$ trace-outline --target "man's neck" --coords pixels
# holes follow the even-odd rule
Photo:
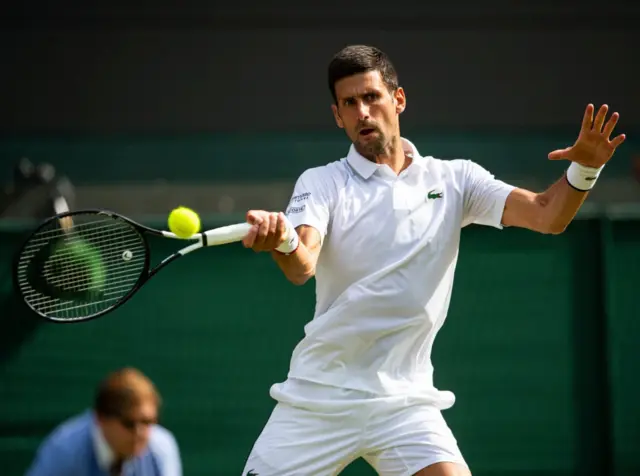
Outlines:
[[[120,464],[120,465],[126,461],[126,459],[116,454],[108,443],[100,427],[96,422],[92,429],[92,440],[96,454],[98,464],[102,469],[109,470],[115,462]]]
[[[397,175],[411,164],[412,159],[406,155],[403,147],[402,140],[398,134],[386,147],[387,150],[382,154],[373,157],[372,161],[378,164],[387,164]]]

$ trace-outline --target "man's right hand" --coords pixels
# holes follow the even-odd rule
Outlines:
[[[251,210],[247,213],[246,220],[252,227],[241,243],[247,248],[250,248],[257,252],[264,251],[270,252],[282,244],[286,238],[286,219],[283,213],[269,212],[261,210]]]

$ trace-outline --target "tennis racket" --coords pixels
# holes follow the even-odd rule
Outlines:
[[[102,210],[84,210],[58,214],[44,221],[26,240],[16,255],[14,266],[14,281],[18,292],[29,308],[39,315],[51,321],[63,323],[82,322],[102,316],[122,305],[156,274],[170,263],[187,254],[201,248],[241,241],[250,229],[250,225],[246,223],[234,224],[204,231],[184,240],[169,232],[147,227],[114,212]],[[148,236],[156,236],[193,242],[163,259],[152,268]]]

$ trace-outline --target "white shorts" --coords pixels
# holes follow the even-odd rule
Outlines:
[[[377,398],[362,392],[319,385],[308,382],[290,380],[282,384],[273,386],[271,394],[278,402],[267,423],[254,445],[244,468],[242,476],[325,476],[336,475],[357,458],[362,457],[382,476],[409,476],[430,465],[441,462],[453,462],[467,467],[455,439],[439,410],[431,405],[398,398]]]

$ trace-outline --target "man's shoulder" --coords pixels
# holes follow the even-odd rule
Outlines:
[[[297,189],[301,190],[305,193],[309,193],[314,190],[325,196],[332,196],[345,186],[349,177],[348,165],[346,163],[346,159],[341,159],[336,161],[326,164],[309,168],[302,172],[297,180]]]
[[[454,184],[463,183],[468,177],[471,174],[477,173],[484,170],[484,168],[476,162],[470,159],[462,158],[458,158],[444,159],[432,157],[427,157],[429,165],[429,171],[438,175],[441,180]]]
[[[39,449],[39,454],[46,458],[54,458],[60,464],[76,464],[83,460],[84,456],[91,450],[91,414],[81,414],[70,418],[61,423],[51,431],[41,443]]]
[[[438,158],[432,156],[428,156],[423,158],[429,162],[429,167],[442,172],[454,172],[462,170],[469,165],[473,163],[470,159],[460,158],[452,158],[448,159]]]
[[[49,440],[64,440],[88,438],[91,434],[92,415],[88,412],[73,416],[61,423],[50,433]]]
[[[171,431],[164,427],[160,425],[154,425],[151,432],[150,439],[150,446],[153,451],[159,450],[161,451],[169,449],[177,449],[177,443],[176,439],[174,435]]]
[[[345,176],[348,172],[348,167],[346,157],[329,163],[308,168],[302,172],[301,177],[309,178],[332,179],[336,179]]]

